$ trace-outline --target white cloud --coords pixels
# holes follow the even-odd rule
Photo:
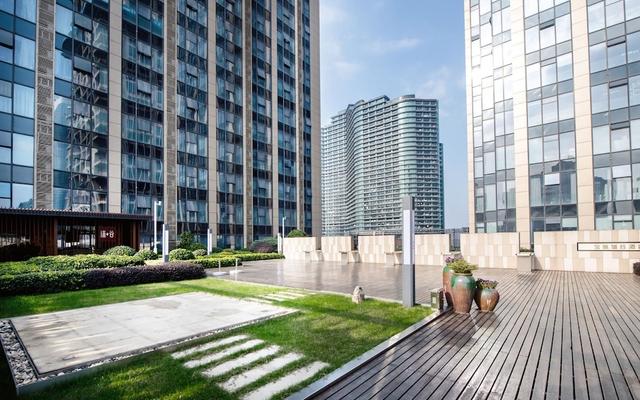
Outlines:
[[[350,61],[344,60],[334,60],[332,64],[333,64],[333,68],[334,72],[338,74],[339,76],[343,78],[352,76],[358,72],[362,70],[362,65],[358,63]]]
[[[320,1],[320,22],[323,27],[326,26],[342,23],[346,21],[349,15],[336,3],[330,4],[332,2],[324,1]]]
[[[369,45],[369,51],[375,54],[384,55],[396,51],[411,49],[415,48],[420,45],[422,41],[418,38],[408,37],[403,38],[388,40],[378,40],[372,41]]]
[[[448,66],[441,66],[430,75],[427,80],[422,83],[416,90],[416,96],[426,98],[434,98],[440,100],[441,103],[446,102],[448,98],[448,94],[449,90],[454,90],[458,87],[455,83],[455,78],[452,78],[452,73]]]

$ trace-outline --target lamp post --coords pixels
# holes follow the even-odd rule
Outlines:
[[[153,230],[154,234],[153,239],[153,250],[157,255],[157,227],[158,207],[162,206],[162,201],[158,200],[154,201],[154,225]]]
[[[403,253],[402,278],[402,293],[403,305],[406,307],[411,307],[415,305],[415,202],[413,197],[409,196],[404,196],[402,200],[402,217],[403,225],[402,229]]]
[[[283,216],[282,219],[282,236],[284,242],[285,232],[285,224],[286,216]]]

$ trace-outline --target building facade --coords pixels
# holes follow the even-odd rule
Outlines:
[[[152,215],[155,202],[160,202],[158,218],[169,227],[171,240],[188,230],[204,241],[211,228],[220,247],[244,247],[254,240],[277,235],[284,216],[285,231],[298,227],[310,234],[320,231],[319,22],[318,0],[7,0],[0,3],[0,207],[50,209]],[[145,221],[140,234],[141,245],[150,246],[154,225]]]
[[[443,149],[439,139],[438,100],[416,99],[412,94],[391,100],[385,96],[352,104],[332,118],[331,123],[322,128],[321,145],[323,235],[334,235],[401,232],[401,197],[407,195],[414,195],[416,203],[416,228],[417,232],[438,231],[444,228],[443,159]]]
[[[517,0],[497,2],[488,0],[465,0],[469,199],[469,222],[471,235],[515,234],[521,248],[535,244],[536,254],[551,252],[551,238],[570,244],[549,268],[558,269],[603,270],[603,264],[583,261],[588,258],[597,259],[586,250],[582,254],[580,243],[602,244],[615,270],[626,271],[628,262],[619,265],[617,260],[638,258],[638,253],[626,251],[640,228],[640,2],[636,0]],[[499,239],[477,240],[498,245]]]

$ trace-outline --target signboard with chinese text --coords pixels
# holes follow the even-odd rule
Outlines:
[[[577,245],[577,250],[580,251],[640,251],[640,242],[578,242]]]

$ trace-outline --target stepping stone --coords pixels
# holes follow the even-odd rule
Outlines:
[[[234,376],[230,378],[220,385],[222,388],[229,392],[234,392],[258,380],[263,377],[276,371],[284,367],[289,364],[301,359],[303,355],[296,353],[288,353],[280,357],[274,359],[267,363],[255,367],[249,370]]]
[[[313,362],[286,375],[275,381],[262,386],[242,397],[243,400],[259,400],[268,399],[277,394],[289,388],[299,384],[309,379],[328,366],[328,364],[321,362]]]
[[[276,354],[281,349],[276,344],[268,347],[264,348],[218,365],[202,372],[203,375],[210,378],[223,375],[236,368],[245,366],[262,359]]]
[[[306,294],[295,292],[286,292],[282,293],[278,293],[282,295],[284,294],[290,296],[292,296],[297,298],[301,298],[306,296]]]
[[[279,294],[266,294],[259,297],[275,301],[283,301],[292,300],[295,298],[286,297]]]
[[[181,351],[175,352],[170,355],[175,359],[183,358],[192,354],[204,351],[234,343],[248,338],[248,336],[243,334],[229,337],[211,342],[198,346]]]
[[[305,296],[297,295],[290,293],[285,292],[281,292],[276,294],[277,296],[287,298],[285,299],[290,299],[292,300],[297,299]]]
[[[272,301],[264,299],[259,298],[255,298],[251,297],[252,298],[246,298],[242,300],[257,302],[265,304],[272,304]]]
[[[201,358],[192,360],[184,363],[183,365],[187,368],[194,368],[205,365],[210,363],[224,358],[239,352],[250,349],[264,343],[261,339],[254,339],[243,343],[229,347],[221,351],[216,353],[210,354]]]

